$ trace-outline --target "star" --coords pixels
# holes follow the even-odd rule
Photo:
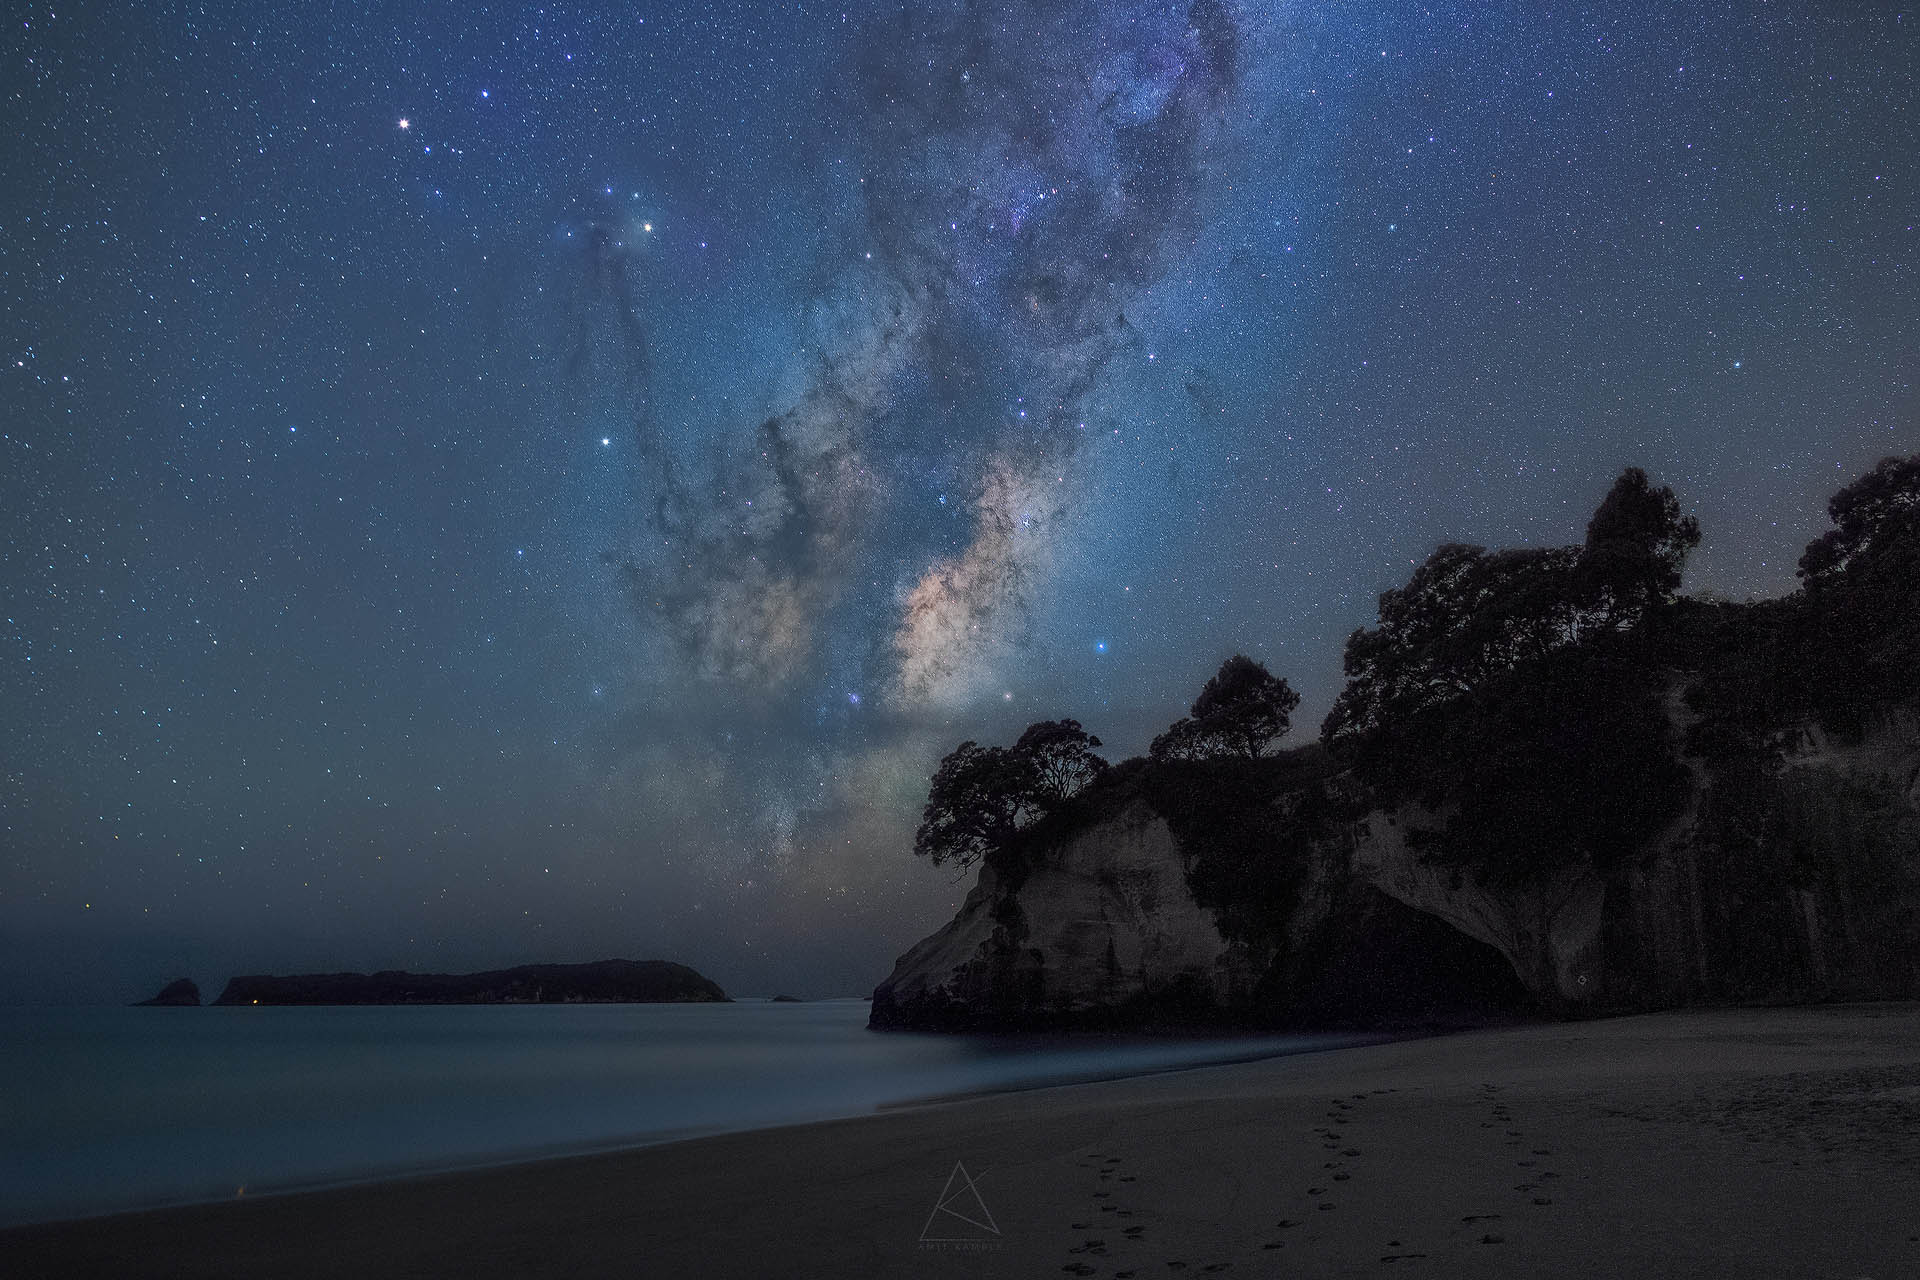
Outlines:
[[[411,123],[408,118],[403,117],[398,120],[398,126],[402,131],[410,129]]]

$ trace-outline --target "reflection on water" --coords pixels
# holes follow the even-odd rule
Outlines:
[[[1357,1043],[1354,1036],[1250,1037],[1190,1040],[1101,1037],[969,1037],[867,1032],[865,1002],[851,1000],[794,1004],[0,1010],[0,1225],[265,1192],[328,1182],[661,1141],[686,1135],[855,1115],[917,1099],[1136,1074]]]

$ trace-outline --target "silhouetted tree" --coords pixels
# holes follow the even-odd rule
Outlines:
[[[1345,647],[1344,667],[1348,682],[1322,727],[1328,741],[1366,731],[1473,690],[1491,676],[1578,639],[1583,616],[1574,596],[1573,575],[1581,554],[1577,548],[1516,549],[1492,552],[1477,546],[1450,543],[1437,548],[1402,587],[1381,594],[1378,627],[1354,631]]]
[[[1599,632],[1636,626],[1651,609],[1668,604],[1680,582],[1686,556],[1701,541],[1697,520],[1682,515],[1670,488],[1653,489],[1644,471],[1630,467],[1617,479],[1590,521],[1583,546],[1489,550],[1455,543],[1437,548],[1403,586],[1380,596],[1378,627],[1357,629],[1347,640],[1343,663],[1348,682],[1323,725],[1322,736],[1329,741],[1367,732],[1475,690],[1493,677]]]
[[[1284,679],[1273,677],[1264,665],[1240,654],[1226,660],[1189,709],[1191,713],[1154,739],[1149,750],[1154,759],[1200,759],[1233,754],[1256,758],[1289,730],[1291,714],[1301,700]]]
[[[1034,802],[1044,807],[1050,807],[1072,796],[1107,767],[1107,762],[1094,752],[1102,745],[1100,738],[1085,731],[1076,719],[1036,722],[1024,732],[1013,748],[1014,754],[1024,760],[1031,774],[1030,783],[1035,792]]]
[[[1798,677],[1805,681],[1807,694],[1829,728],[1857,727],[1861,716],[1886,699],[1913,702],[1920,694],[1920,578],[1920,454],[1906,459],[1888,458],[1834,495],[1827,506],[1836,526],[1809,545],[1799,565],[1806,587],[1800,620],[1791,637]]]
[[[1095,752],[1102,742],[1072,719],[1031,724],[1012,748],[985,746],[965,741],[944,757],[931,781],[928,800],[915,838],[914,852],[938,866],[951,861],[963,868],[1008,847],[1021,829],[1058,806],[1109,767]]]
[[[931,781],[929,795],[915,839],[914,854],[926,857],[937,867],[951,861],[963,868],[1006,846],[1030,812],[1034,788],[1030,768],[1013,751],[1002,747],[984,747],[967,740],[943,758]]]
[[[1887,551],[1920,538],[1920,454],[1907,458],[1884,457],[1873,469],[1835,494],[1828,503],[1828,512],[1836,527],[1808,545],[1799,563],[1798,575],[1814,590],[1835,580],[1856,558],[1869,551]]]
[[[1686,558],[1702,539],[1697,518],[1681,515],[1679,503],[1670,487],[1653,488],[1644,470],[1632,466],[1622,472],[1589,522],[1579,564],[1579,584],[1587,607],[1595,611],[1602,624],[1615,630],[1636,624],[1648,609],[1671,602],[1681,582]]]
[[[1216,734],[1209,733],[1191,717],[1183,717],[1153,739],[1149,748],[1149,756],[1156,760],[1197,760],[1225,754],[1227,749]]]
[[[1192,718],[1206,733],[1214,735],[1248,758],[1259,756],[1289,730],[1291,713],[1298,707],[1300,697],[1283,678],[1273,677],[1264,665],[1241,654],[1228,658],[1191,706]]]

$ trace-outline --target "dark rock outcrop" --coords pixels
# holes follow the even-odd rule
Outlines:
[[[1691,789],[1675,821],[1610,866],[1577,857],[1542,860],[1551,872],[1515,882],[1431,859],[1418,835],[1445,821],[1445,811],[1383,807],[1346,772],[1287,772],[1279,760],[1259,805],[1225,810],[1202,766],[1131,765],[1135,776],[1090,788],[1077,823],[987,867],[952,922],[908,951],[873,995],[874,1028],[960,1029],[1220,1023],[1306,1027],[1454,1026],[1535,1011],[1570,1016],[1691,1004],[1920,997],[1920,714],[1900,705],[1879,712],[1842,739],[1809,722],[1776,733],[1764,767],[1732,757],[1686,757]],[[1680,730],[1688,712],[1676,697],[1669,708]]]
[[[152,998],[136,1003],[134,1007],[198,1007],[202,1003],[198,986],[188,978],[180,978],[166,985]]]
[[[656,960],[638,962],[618,959],[571,965],[534,965],[462,975],[428,974],[388,971],[367,974],[351,973],[234,977],[228,983],[215,1005],[374,1005],[419,1004],[725,1002],[730,999],[718,986],[687,966]]]
[[[1576,546],[1503,550],[1447,543],[1380,601],[1379,626],[1350,634],[1342,660],[1348,681],[1322,727],[1322,744],[1269,760],[1238,758],[1163,734],[1152,760],[1128,761],[1067,792],[996,775],[956,831],[988,834],[980,880],[950,924],[909,951],[873,996],[873,1026],[978,1027],[1195,1017],[1318,1025],[1448,1022],[1511,1011],[1517,1001],[1501,967],[1542,1012],[1580,1014],[1698,1004],[1920,997],[1920,456],[1884,459],[1827,503],[1835,527],[1806,548],[1793,594],[1747,603],[1675,595],[1700,527],[1637,467],[1622,472]],[[915,847],[936,857],[970,849],[925,844]]]

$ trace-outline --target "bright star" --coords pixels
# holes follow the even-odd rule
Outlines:
[[[402,117],[398,121],[398,127],[402,130],[406,130],[410,129],[410,119]]]
[[[1098,641],[1094,647],[1096,652],[1104,654],[1107,650],[1107,643],[1104,641]]]
[[[653,228],[652,224],[649,220],[648,222],[643,222],[643,231],[647,232],[651,232]]]
[[[609,437],[602,436],[600,443],[605,447],[610,446],[611,441]]]

